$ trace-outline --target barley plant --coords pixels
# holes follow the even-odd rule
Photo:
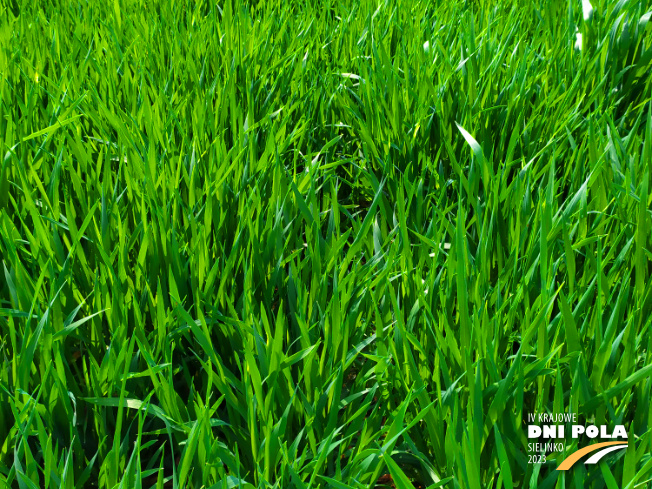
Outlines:
[[[652,8],[651,0],[193,0],[6,0],[0,10],[0,488],[284,489],[435,488],[467,489],[642,488],[652,479]],[[582,423],[626,427],[629,446],[595,464],[556,471],[563,458],[592,440],[567,438],[564,450],[530,464],[527,413],[576,413]]]

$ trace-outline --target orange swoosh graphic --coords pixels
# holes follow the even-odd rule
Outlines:
[[[578,450],[570,455],[560,464],[556,470],[567,470],[571,468],[577,461],[585,455],[592,452],[605,447],[616,445],[626,445],[626,443],[621,441],[622,442],[605,442],[593,444]]]

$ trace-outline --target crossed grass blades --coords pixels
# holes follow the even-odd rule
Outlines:
[[[652,476],[651,188],[652,142],[650,4],[642,1],[491,1],[233,2],[112,1],[22,2],[1,6],[0,37],[2,167],[0,177],[0,485],[11,488],[369,488],[642,488]],[[567,474],[554,470],[564,454],[549,455],[547,464],[527,465],[525,413],[572,411],[599,424],[626,424],[630,448],[591,469],[580,464]]]

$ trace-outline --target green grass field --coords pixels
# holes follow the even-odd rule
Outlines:
[[[63,2],[12,0],[0,5],[0,488],[315,489],[387,488],[514,489],[644,488],[652,478],[652,4],[651,0],[457,0],[434,2],[413,0],[215,1],[76,0]],[[593,440],[567,438],[564,450],[529,464],[528,413],[576,413],[582,423],[626,426],[629,446],[594,464],[556,471],[564,457]]]

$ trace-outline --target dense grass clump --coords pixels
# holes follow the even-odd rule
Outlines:
[[[642,488],[652,477],[652,75],[652,6],[648,0],[426,1],[411,0],[219,1],[76,0],[62,3],[15,0],[0,7],[0,470],[0,486],[14,488],[370,488]],[[555,470],[561,459],[591,440],[567,440],[566,452],[549,454],[545,463],[528,464],[527,413],[576,412],[582,422],[627,426],[630,446],[594,466],[579,464],[567,473]]]

